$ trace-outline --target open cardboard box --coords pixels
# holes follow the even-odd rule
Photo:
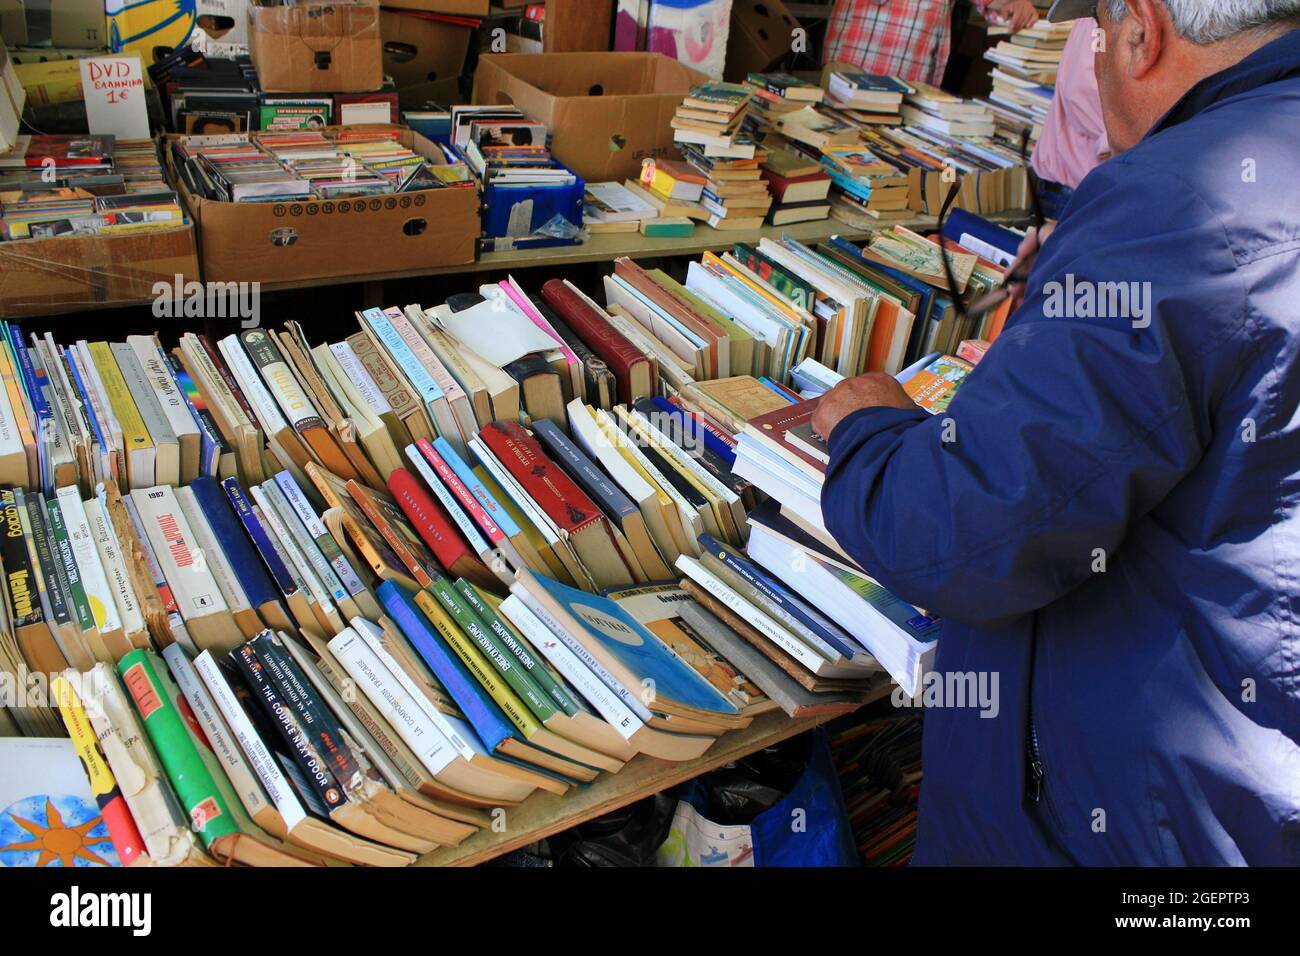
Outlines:
[[[473,262],[480,226],[477,188],[456,187],[365,197],[320,200],[313,198],[281,203],[227,203],[193,196],[181,181],[179,193],[199,227],[201,268],[206,281],[295,282],[333,276],[368,276]],[[398,128],[401,145],[440,163],[443,156],[434,143],[410,129]],[[374,127],[354,126],[348,129],[394,129],[380,124]],[[170,166],[171,149],[164,151]]]
[[[372,0],[342,2],[314,2],[291,6],[250,4],[248,12],[248,40],[250,53],[264,92],[371,92],[383,86],[378,4]]]
[[[551,129],[553,155],[588,182],[620,181],[638,176],[644,158],[678,157],[670,122],[678,106],[693,87],[708,80],[706,75],[660,54],[637,52],[490,54],[478,59],[473,102],[488,105],[511,104]]]
[[[172,288],[178,275],[185,281],[199,279],[194,226],[192,222],[160,230],[112,236],[70,236],[0,242],[0,317],[9,318],[44,315],[95,308],[146,303],[155,298],[154,285],[161,282]]]

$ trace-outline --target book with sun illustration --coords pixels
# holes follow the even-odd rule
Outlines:
[[[0,738],[0,765],[6,769],[0,776],[0,867],[40,866],[93,867],[120,865],[106,825],[72,740],[65,738]]]

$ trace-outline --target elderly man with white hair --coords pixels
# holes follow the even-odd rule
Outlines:
[[[946,618],[935,661],[941,676],[997,672],[1002,697],[996,717],[972,708],[928,709],[916,862],[963,864],[1300,864],[1300,193],[1300,0],[1056,0],[1049,20],[1096,16],[1101,29],[1094,66],[1112,158],[1084,177],[1051,236],[1021,248],[1036,253],[1018,310],[942,417],[919,410],[888,375],[860,375],[823,396],[813,423],[831,448],[822,504],[826,526],[850,555],[901,597]]]

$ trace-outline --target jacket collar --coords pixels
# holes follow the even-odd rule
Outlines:
[[[1191,118],[1220,101],[1294,75],[1300,75],[1300,27],[1277,38],[1230,67],[1203,79],[1188,90],[1182,97],[1148,132],[1148,137]]]

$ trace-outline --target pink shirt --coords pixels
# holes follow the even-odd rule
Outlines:
[[[1076,21],[1067,39],[1062,55],[1052,104],[1042,133],[1032,155],[1032,166],[1039,177],[1075,188],[1092,168],[1102,162],[1102,155],[1110,151],[1103,120],[1094,68],[1092,37],[1097,25],[1096,19],[1084,18]]]

